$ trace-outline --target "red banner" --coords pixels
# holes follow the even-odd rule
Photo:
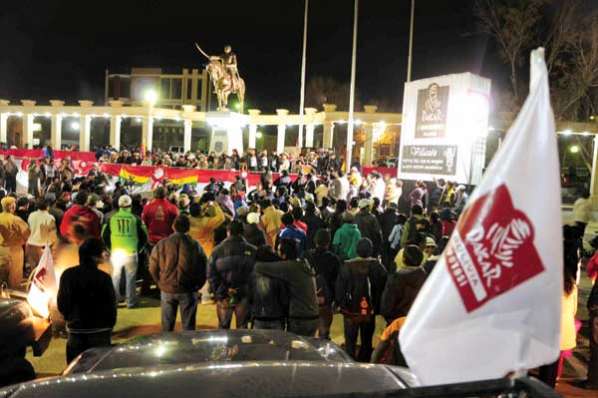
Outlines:
[[[260,173],[233,171],[235,170],[214,170],[179,168],[171,167],[149,166],[135,166],[119,164],[112,164],[104,163],[100,165],[101,171],[109,175],[123,178],[140,184],[149,183],[155,184],[164,180],[179,184],[209,183],[211,178],[220,181],[234,182],[237,176],[242,176],[246,178],[249,186],[256,186],[260,180]],[[274,172],[273,179],[278,178],[278,174]],[[297,177],[292,176],[293,179]]]
[[[53,150],[53,155],[54,159],[59,159],[69,158],[74,161],[96,162],[96,158],[94,152],[67,151]],[[18,158],[40,159],[44,157],[43,150],[37,149],[10,149],[6,150],[0,150],[0,155],[7,156],[11,156]]]

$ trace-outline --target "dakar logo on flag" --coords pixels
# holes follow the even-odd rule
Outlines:
[[[468,313],[477,309],[500,294],[504,293],[544,271],[544,267],[533,243],[534,237],[534,228],[527,216],[521,211],[514,208],[508,188],[503,183],[495,190],[479,198],[469,205],[462,215],[445,252],[445,259],[450,274],[457,288]]]

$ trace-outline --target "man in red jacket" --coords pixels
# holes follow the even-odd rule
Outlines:
[[[88,197],[88,193],[86,190],[82,190],[77,193],[74,201],[75,203],[65,212],[60,225],[60,231],[61,235],[69,240],[69,242],[72,242],[72,232],[75,224],[82,224],[87,232],[89,237],[98,238],[99,240],[101,228],[100,220],[97,214],[89,208],[86,204]]]
[[[158,187],[154,192],[154,199],[147,204],[144,208],[141,217],[147,227],[149,236],[149,242],[151,246],[154,246],[158,241],[171,235],[173,231],[173,223],[178,214],[178,208],[167,200],[166,199],[166,191],[164,187]]]

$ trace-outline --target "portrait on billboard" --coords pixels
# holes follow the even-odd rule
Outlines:
[[[417,112],[415,138],[444,138],[446,133],[447,112],[449,95],[449,86],[441,86],[436,83],[431,83],[427,88],[418,90],[417,105]]]

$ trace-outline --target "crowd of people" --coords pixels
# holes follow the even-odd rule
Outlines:
[[[344,173],[339,164],[316,165],[313,172],[302,170],[292,177],[293,167],[278,169],[280,176],[273,178],[272,169],[263,169],[259,185],[250,188],[241,173],[231,184],[213,180],[205,186],[157,186],[149,196],[130,194],[128,185],[117,182],[113,187],[109,178],[94,168],[86,177],[74,177],[63,170],[37,176],[27,196],[18,197],[6,179],[5,189],[0,190],[0,278],[13,288],[23,288],[24,276],[37,264],[45,245],[51,245],[61,277],[56,309],[64,318],[68,330],[67,362],[89,347],[110,344],[119,301],[131,309],[138,305],[139,297],[160,291],[162,331],[173,331],[178,311],[184,330],[195,330],[198,302],[213,300],[220,328],[230,328],[234,319],[237,328],[281,329],[301,335],[329,339],[334,314],[342,315],[346,353],[357,360],[406,365],[396,338],[418,293],[439,258],[469,197],[467,188],[440,179],[429,184],[418,180],[409,190],[399,180],[372,173],[364,177],[357,166]],[[569,336],[577,301],[575,277],[579,260],[579,228],[565,229],[565,282],[563,300],[571,304],[563,314],[564,337],[563,352],[576,346]],[[385,319],[387,326],[375,349],[373,343],[377,314]],[[553,386],[559,368],[558,363],[541,369],[540,374]],[[249,153],[248,157],[234,159],[251,169],[263,159]],[[125,150],[110,160],[129,162]],[[201,160],[186,154],[184,166]],[[594,292],[593,321],[597,320]],[[45,168],[43,161],[32,167]]]

